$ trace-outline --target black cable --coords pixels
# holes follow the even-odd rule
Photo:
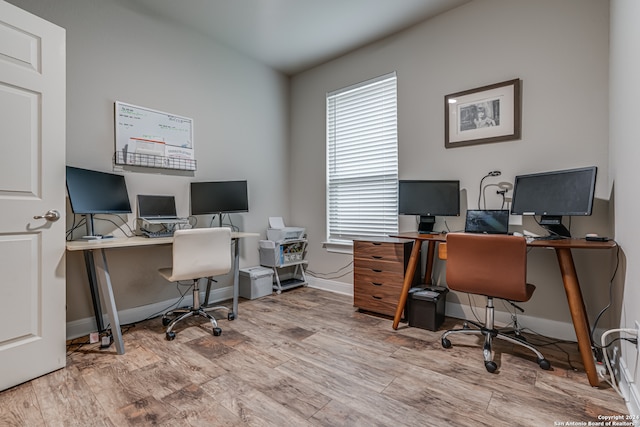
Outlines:
[[[110,223],[117,227],[126,237],[131,237],[135,234],[134,233],[130,226],[122,218],[117,215],[116,215],[122,222],[123,220],[123,225],[126,225],[129,230],[130,234],[127,234],[127,232],[121,226],[117,224],[112,220],[108,218],[104,218],[94,217],[94,220],[103,221],[109,222]]]
[[[323,273],[315,272],[309,269],[305,269],[305,273],[311,275],[312,277],[316,277],[326,279],[332,279],[339,278],[343,277],[352,272],[352,270],[348,271],[337,276],[329,277],[327,276],[339,273],[346,268],[350,267],[353,263],[353,261],[350,261],[349,263],[341,267],[337,270],[332,272],[327,273]]]
[[[77,352],[85,345],[91,344],[90,343],[90,341],[86,341],[85,336],[71,340],[66,346],[66,355],[67,357]],[[82,342],[75,342],[80,339],[84,339],[83,340]],[[75,346],[78,346],[72,350],[70,348]]]
[[[616,245],[616,264],[613,272],[611,277],[609,281],[609,301],[607,305],[600,311],[596,318],[592,327],[590,336],[592,344],[595,348],[605,348],[612,344],[615,340],[603,347],[597,343],[594,337],[598,322],[604,313],[611,307],[613,299],[613,294],[614,280],[617,274],[620,262],[619,254],[620,250],[620,246]]]
[[[79,228],[86,224],[86,218],[83,216],[76,224],[76,214],[73,214],[73,220],[72,225],[70,229],[66,231],[66,240],[68,241],[72,240],[73,234],[74,231]]]

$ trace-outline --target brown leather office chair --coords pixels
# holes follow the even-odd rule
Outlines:
[[[541,368],[547,370],[551,365],[537,349],[522,339],[499,332],[494,325],[494,310],[493,299],[497,298],[517,302],[527,302],[536,288],[526,282],[526,242],[524,237],[518,236],[462,233],[449,233],[446,240],[446,281],[449,288],[458,291],[486,296],[487,301],[484,325],[471,321],[466,321],[463,328],[446,331],[441,338],[441,343],[444,348],[452,347],[448,335],[462,333],[484,335],[485,339],[483,348],[485,368],[491,373],[496,371],[497,365],[492,358],[492,338],[498,338],[529,349],[537,355],[537,362]],[[478,329],[472,329],[468,324],[474,325]]]

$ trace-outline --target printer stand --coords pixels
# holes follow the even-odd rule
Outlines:
[[[304,269],[307,263],[305,259],[307,239],[292,239],[290,240],[276,242],[267,240],[260,241],[260,265],[273,268],[275,281],[273,288],[278,295],[284,290],[307,285],[307,281]],[[280,275],[282,269],[292,269],[293,269],[292,277],[287,279],[281,280]]]
[[[301,261],[294,264],[284,265],[279,267],[273,266],[275,282],[273,288],[278,295],[284,290],[288,290],[296,287],[308,285],[304,270],[304,265],[306,265],[307,261]],[[283,280],[280,279],[278,270],[284,268],[289,267],[294,265],[293,277]]]

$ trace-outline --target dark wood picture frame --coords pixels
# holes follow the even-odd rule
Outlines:
[[[520,139],[521,135],[521,79],[515,79],[447,95],[444,99],[445,115],[445,147],[450,148]]]

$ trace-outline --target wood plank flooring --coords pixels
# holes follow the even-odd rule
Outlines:
[[[124,334],[126,355],[116,356],[114,346],[102,351],[95,345],[69,346],[66,368],[0,393],[0,426],[117,426],[144,425],[183,426],[553,426],[557,423],[598,421],[598,415],[627,414],[623,400],[609,387],[590,388],[574,342],[539,347],[552,364],[551,371],[540,370],[531,354],[501,343],[495,348],[499,372],[491,375],[484,369],[479,337],[452,335],[452,349],[442,349],[439,339],[441,333],[410,327],[403,323],[397,331],[392,330],[392,320],[358,312],[349,297],[309,288],[300,288],[251,301],[241,300],[238,319],[227,322],[225,312],[219,314],[223,335],[214,337],[207,319],[197,318],[179,324],[175,341],[166,341],[159,317],[130,327]],[[447,319],[442,329],[459,326],[459,320]],[[533,344],[543,339],[530,337]]]

